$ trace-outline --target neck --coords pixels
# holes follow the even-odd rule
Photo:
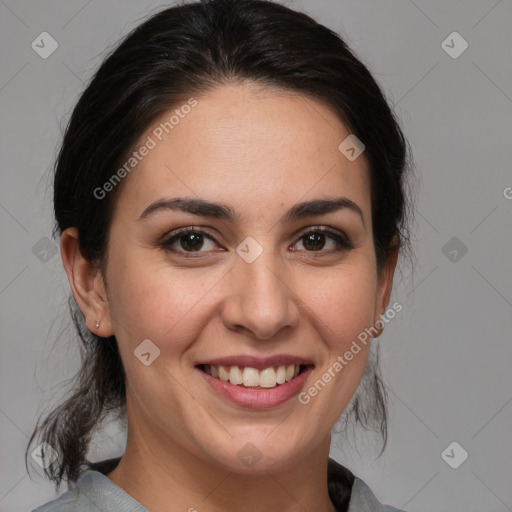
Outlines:
[[[143,437],[140,432],[129,432],[127,448],[117,467],[105,476],[152,512],[170,512],[186,510],[190,512],[211,512],[216,511],[233,512],[249,508],[255,512],[266,512],[271,509],[283,512],[302,512],[307,509],[325,512],[336,512],[329,497],[327,483],[327,467],[330,443],[330,435],[312,452],[299,461],[272,471],[255,474],[240,474],[228,470],[185,450],[168,439],[164,440],[152,435]]]

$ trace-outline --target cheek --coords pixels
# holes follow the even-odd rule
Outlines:
[[[320,327],[325,334],[324,339],[329,341],[330,348],[340,350],[354,339],[368,327],[372,324],[374,316],[376,296],[376,282],[370,268],[366,266],[354,267],[334,270],[320,282],[316,280],[305,283],[305,301],[313,316],[320,320]]]
[[[170,268],[161,264],[152,266],[146,253],[145,258],[134,255],[116,259],[116,266],[110,273],[109,278],[112,294],[109,298],[111,317],[120,335],[120,339],[125,345],[127,335],[130,345],[137,346],[143,339],[149,339],[162,349],[171,343],[173,348],[179,348],[180,340],[187,340],[184,330],[194,329],[199,321],[195,307],[212,286],[206,279],[201,279],[196,272],[172,272]]]
[[[334,424],[341,415],[358,387],[366,365],[370,344],[370,338],[364,331],[372,324],[375,307],[376,282],[371,265],[363,264],[335,269],[322,283],[309,281],[310,291],[307,296],[307,305],[310,310],[310,318],[316,319],[315,330],[319,333],[323,343],[317,345],[324,348],[324,358],[315,378],[299,397],[300,403],[305,405],[310,417],[322,417],[328,425]],[[359,338],[362,333],[365,338]]]

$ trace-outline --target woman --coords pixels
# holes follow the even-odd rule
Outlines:
[[[56,164],[54,202],[62,258],[72,292],[72,314],[85,349],[78,390],[33,432],[58,455],[44,471],[59,486],[64,476],[76,486],[35,511],[231,511],[247,508],[254,511],[390,511],[399,509],[382,505],[366,484],[329,456],[331,429],[342,414],[353,413],[366,429],[378,426],[386,442],[385,394],[374,359],[375,339],[381,334],[386,316],[401,305],[389,303],[398,254],[408,247],[405,185],[407,143],[375,80],[336,34],[306,16],[278,4],[257,0],[214,0],[165,9],[136,28],[102,64],[73,111]],[[128,422],[128,440],[124,456],[92,464],[86,459],[90,437],[110,411]]]

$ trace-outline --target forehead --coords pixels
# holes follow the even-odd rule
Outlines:
[[[329,195],[344,195],[357,202],[363,210],[370,207],[369,172],[364,154],[351,162],[337,147],[350,133],[332,109],[308,97],[273,88],[264,88],[251,84],[220,86],[181,105],[175,105],[156,120],[145,132],[135,149],[144,146],[151,147],[127,176],[119,200],[119,207],[133,210],[133,216],[139,215],[148,203],[160,197],[187,196],[208,199],[221,199],[242,212],[251,205],[263,213],[278,202],[277,206]]]

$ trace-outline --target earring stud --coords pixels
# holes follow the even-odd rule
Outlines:
[[[95,326],[96,329],[98,329],[100,325],[100,321],[98,320],[97,319]]]

